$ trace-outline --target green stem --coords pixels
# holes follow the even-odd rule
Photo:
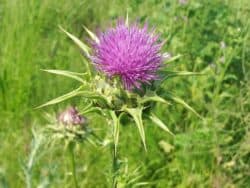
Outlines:
[[[75,188],[79,188],[78,185],[78,183],[76,177],[76,167],[75,163],[74,148],[74,143],[70,142],[68,147],[69,151],[70,158],[71,162],[72,172],[73,176],[74,186]]]
[[[117,157],[115,149],[115,144],[113,143],[111,147],[113,148],[111,148],[112,152],[111,150],[112,154],[112,188],[117,188],[117,173],[118,169],[117,162]]]
[[[118,119],[114,111],[110,111],[110,114],[113,121],[112,132],[111,134],[113,139],[113,143],[109,146],[111,146],[112,166],[112,188],[117,188],[118,181],[118,177],[119,173],[118,174],[119,168],[117,153],[117,145],[119,133],[119,128],[118,130],[119,124],[119,117]]]
[[[31,170],[27,169],[27,171],[25,171],[26,181],[26,188],[32,188],[31,181],[32,177],[31,179]]]

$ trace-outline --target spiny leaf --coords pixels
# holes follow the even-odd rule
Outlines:
[[[35,108],[40,108],[50,105],[56,104],[63,101],[78,95],[82,92],[80,90],[81,88],[80,86],[79,88],[59,97],[49,101],[49,102],[46,103]]]
[[[177,103],[181,104],[182,105],[186,108],[191,111],[195,114],[202,119],[202,117],[190,106],[183,100],[180,98],[176,97],[170,93],[167,93],[166,96],[170,99]]]
[[[159,96],[155,93],[149,93],[151,94],[147,94],[142,98],[140,98],[138,102],[142,104],[147,103],[145,102],[155,101],[153,102],[158,102],[166,104],[171,104],[163,98]]]
[[[37,107],[35,108],[40,108],[51,105],[56,104],[73,97],[81,95],[82,96],[86,98],[93,99],[95,99],[103,101],[106,103],[107,103],[107,101],[104,97],[99,95],[92,92],[85,91],[81,91],[82,88],[80,86],[79,88],[68,93],[52,100],[44,104]]]
[[[174,136],[174,135],[168,128],[156,115],[152,113],[150,116],[149,116],[152,121],[158,126],[165,131]]]
[[[127,108],[126,106],[122,108],[124,109],[123,110],[132,116],[134,120],[139,131],[140,136],[145,149],[147,152],[145,137],[144,126],[143,128],[142,113],[143,107],[135,108]]]
[[[89,47],[76,37],[73,35],[69,33],[60,26],[59,26],[62,31],[72,40],[84,51],[87,57],[91,56],[89,54]]]
[[[80,82],[85,84],[86,82],[80,77],[77,75],[84,75],[84,73],[79,73],[73,72],[62,70],[56,70],[46,69],[42,69],[42,71],[48,72],[53,74],[62,75],[66,77],[72,78],[78,81],[80,81]]]
[[[98,37],[91,31],[85,26],[82,27],[85,29],[85,30],[89,35],[96,43],[100,43],[100,41]]]

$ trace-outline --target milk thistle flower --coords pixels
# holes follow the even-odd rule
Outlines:
[[[163,43],[159,42],[159,36],[155,35],[154,31],[149,31],[146,23],[141,29],[137,23],[130,26],[123,21],[118,21],[115,28],[110,28],[105,31],[98,36],[99,40],[93,44],[94,54],[92,60],[96,66],[96,68],[111,78],[115,76],[119,76],[126,90],[130,90],[136,88],[140,88],[142,84],[146,83],[148,84],[152,81],[157,79],[157,72],[161,66],[162,61],[163,57],[160,51]]]

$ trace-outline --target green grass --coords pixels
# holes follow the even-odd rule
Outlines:
[[[127,162],[128,172],[123,172],[123,182],[138,178],[136,182],[151,182],[145,187],[240,187],[244,188],[250,186],[250,130],[250,80],[250,38],[249,27],[250,7],[247,0],[232,1],[226,0],[197,1],[191,0],[185,5],[181,5],[176,1],[150,0],[144,1],[140,0],[130,1],[115,0],[100,1],[64,0],[60,1],[46,0],[0,0],[0,123],[0,187],[26,187],[23,166],[26,164],[32,149],[32,127],[38,129],[47,125],[42,112],[56,112],[69,104],[81,105],[80,98],[68,101],[61,104],[39,110],[33,108],[78,86],[76,82],[40,71],[40,69],[61,69],[82,72],[86,69],[84,60],[80,52],[58,27],[60,25],[81,39],[86,41],[87,35],[82,26],[85,25],[93,31],[111,24],[118,17],[125,16],[127,11],[131,20],[148,21],[151,26],[156,26],[158,32],[162,33],[162,39],[167,39],[164,50],[174,55],[183,54],[180,59],[167,65],[174,70],[185,70],[206,73],[201,76],[176,78],[166,81],[163,88],[160,92],[164,96],[165,91],[171,91],[182,98],[201,114],[205,118],[201,119],[179,105],[163,106],[155,106],[154,110],[175,134],[174,138],[161,131],[150,122],[145,122],[146,140],[148,147],[148,152],[144,153],[139,137],[132,123],[122,127],[119,146],[121,158]],[[70,164],[67,152],[59,142],[53,146],[42,145],[36,157],[32,172],[32,183],[35,188],[43,182],[45,187],[72,187],[74,183],[70,174]],[[77,176],[80,187],[109,187],[110,181],[107,177],[111,165],[109,148],[96,148],[85,142],[77,148],[76,156]],[[108,128],[102,117],[90,116],[89,120],[92,127],[99,130],[98,134],[105,137],[105,132]],[[168,152],[160,143],[160,140],[170,144],[175,148]],[[223,42],[227,44],[225,48],[221,48]]]

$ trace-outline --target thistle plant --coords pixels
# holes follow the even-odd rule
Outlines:
[[[71,106],[59,114],[57,118],[56,119],[54,115],[47,114],[47,119],[50,124],[46,127],[45,131],[49,138],[51,139],[46,142],[51,142],[53,146],[54,141],[55,142],[60,141],[64,142],[64,146],[68,151],[69,156],[69,160],[71,164],[71,168],[74,185],[75,188],[79,187],[76,175],[76,171],[75,150],[75,146],[79,143],[81,143],[86,140],[92,142],[89,135],[93,135],[93,133],[91,129],[87,126],[87,120],[84,116],[80,115],[76,107]]]
[[[79,46],[88,62],[85,73],[79,73],[62,70],[43,70],[50,73],[68,77],[80,82],[80,86],[76,89],[64,95],[50,101],[40,106],[43,107],[61,102],[76,96],[82,97],[86,101],[86,108],[81,110],[81,113],[85,114],[97,112],[106,118],[108,126],[112,126],[112,144],[110,144],[112,149],[113,172],[112,179],[112,187],[117,187],[119,178],[118,151],[118,146],[121,122],[122,116],[127,116],[133,119],[137,128],[144,148],[147,150],[143,119],[149,119],[163,130],[172,135],[174,135],[163,122],[153,112],[152,104],[157,103],[164,105],[168,105],[172,102],[180,103],[199,116],[190,106],[181,99],[168,92],[164,96],[168,98],[159,97],[158,91],[162,84],[171,77],[178,76],[185,76],[197,74],[192,72],[176,72],[167,70],[167,63],[175,60],[181,56],[179,55],[166,59],[166,53],[162,52],[162,48],[165,42],[160,41],[160,35],[156,34],[156,29],[149,29],[148,25],[144,24],[141,28],[138,22],[129,24],[128,17],[125,21],[118,20],[115,27],[109,28],[103,33],[95,34],[85,27],[84,28],[90,37],[90,44],[88,45],[73,35],[61,28],[62,31]]]

